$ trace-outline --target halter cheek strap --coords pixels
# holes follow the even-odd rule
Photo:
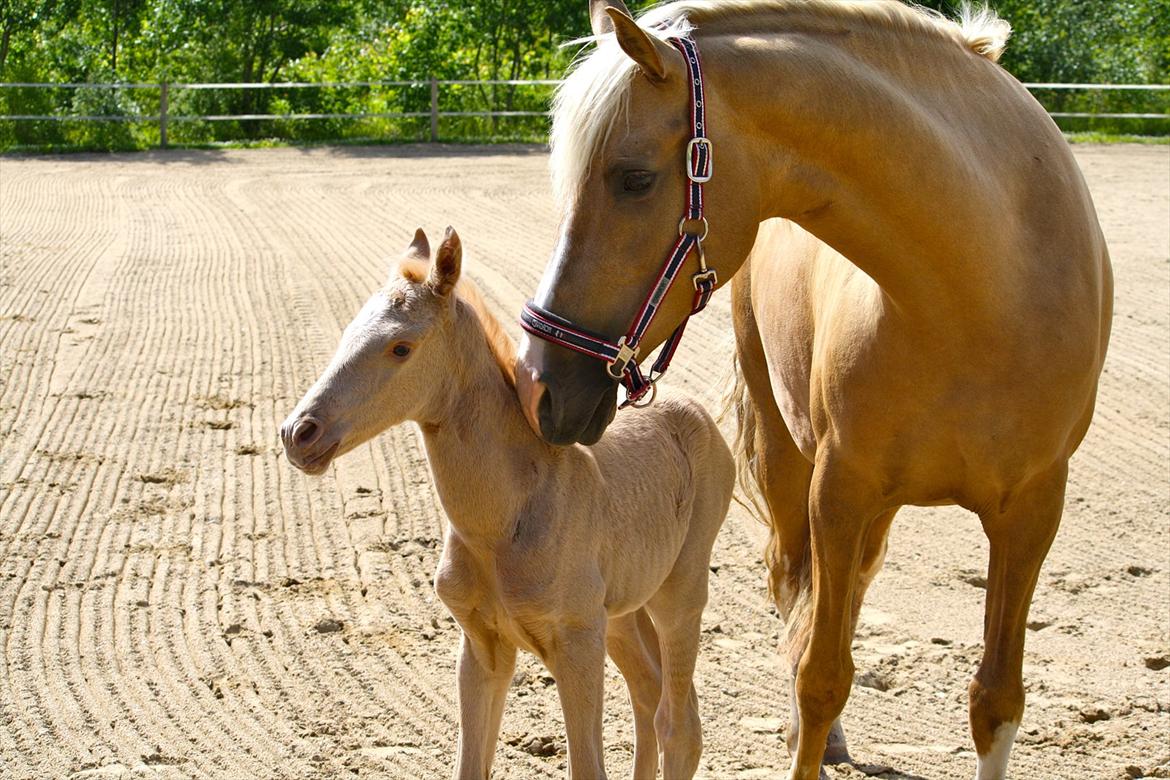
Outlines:
[[[691,136],[686,148],[685,162],[687,179],[685,209],[678,227],[679,236],[625,335],[613,342],[601,335],[574,325],[569,321],[528,301],[520,313],[522,328],[535,336],[605,362],[607,373],[626,387],[627,401],[621,406],[649,404],[653,400],[655,384],[668,368],[690,317],[705,308],[717,284],[717,273],[707,266],[702,245],[709,229],[704,213],[703,184],[711,179],[713,170],[712,143],[706,136],[705,99],[700,57],[695,43],[690,37],[676,37],[669,40],[682,53],[687,66],[690,84]],[[643,373],[637,360],[642,340],[690,254],[697,254],[699,269],[691,277],[694,290],[691,311],[665,341],[647,376]]]

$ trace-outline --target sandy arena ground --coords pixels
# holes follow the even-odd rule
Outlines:
[[[322,479],[307,478],[287,464],[278,445],[277,426],[326,362],[341,331],[419,223],[436,235],[448,222],[458,226],[468,252],[467,270],[508,321],[535,286],[555,235],[543,151],[525,148],[403,147],[188,152],[0,160],[0,777],[441,778],[449,773],[455,741],[454,655],[459,633],[430,588],[444,522],[415,431],[406,425],[341,459]],[[1064,524],[1043,572],[1032,612],[1026,661],[1028,708],[1012,763],[1013,778],[1170,778],[1170,147],[1077,147],[1113,253],[1117,282],[1115,330],[1094,426],[1073,464]],[[859,675],[844,717],[855,758],[888,778],[970,778],[975,759],[966,724],[966,686],[980,654],[986,544],[975,517],[956,509],[906,509],[895,523],[888,562],[871,593],[854,648]],[[705,724],[704,778],[783,778],[789,681],[775,651],[779,622],[766,600],[759,525],[735,508],[717,544],[697,682]],[[566,775],[561,718],[552,680],[532,657],[522,657],[512,687],[497,760],[498,778],[560,778]],[[689,331],[671,379],[714,406],[726,374],[731,341],[726,294]],[[633,729],[621,682],[611,667],[605,736],[612,778],[629,772]],[[862,770],[842,767],[834,776],[860,779]]]

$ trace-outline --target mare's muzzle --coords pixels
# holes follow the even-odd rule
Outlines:
[[[598,441],[613,418],[617,407],[617,382],[602,369],[596,360],[541,340],[525,336],[522,343],[517,366],[517,391],[528,422],[535,432],[549,444],[562,445],[577,443],[589,445]]]

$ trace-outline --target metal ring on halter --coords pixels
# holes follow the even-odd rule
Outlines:
[[[657,379],[653,379],[649,385],[649,393],[636,401],[630,401],[629,405],[635,408],[644,408],[649,406],[654,402],[657,388]]]
[[[684,225],[689,221],[697,221],[701,222],[703,229],[701,235],[697,235],[697,241],[701,242],[706,239],[709,231],[709,226],[705,216],[701,216],[696,220],[690,220],[685,215],[680,219],[678,229],[679,235],[687,235],[688,233],[684,229]],[[693,235],[697,234],[689,234]]]

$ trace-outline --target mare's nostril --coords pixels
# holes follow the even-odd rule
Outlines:
[[[322,430],[321,426],[317,422],[311,418],[303,418],[294,425],[292,436],[293,445],[299,447],[304,447],[308,446],[314,442],[320,437]]]
[[[541,391],[537,401],[537,409],[536,418],[540,426],[541,431],[546,435],[555,430],[559,422],[556,417],[553,405],[552,392],[545,384],[541,383],[540,387]]]

